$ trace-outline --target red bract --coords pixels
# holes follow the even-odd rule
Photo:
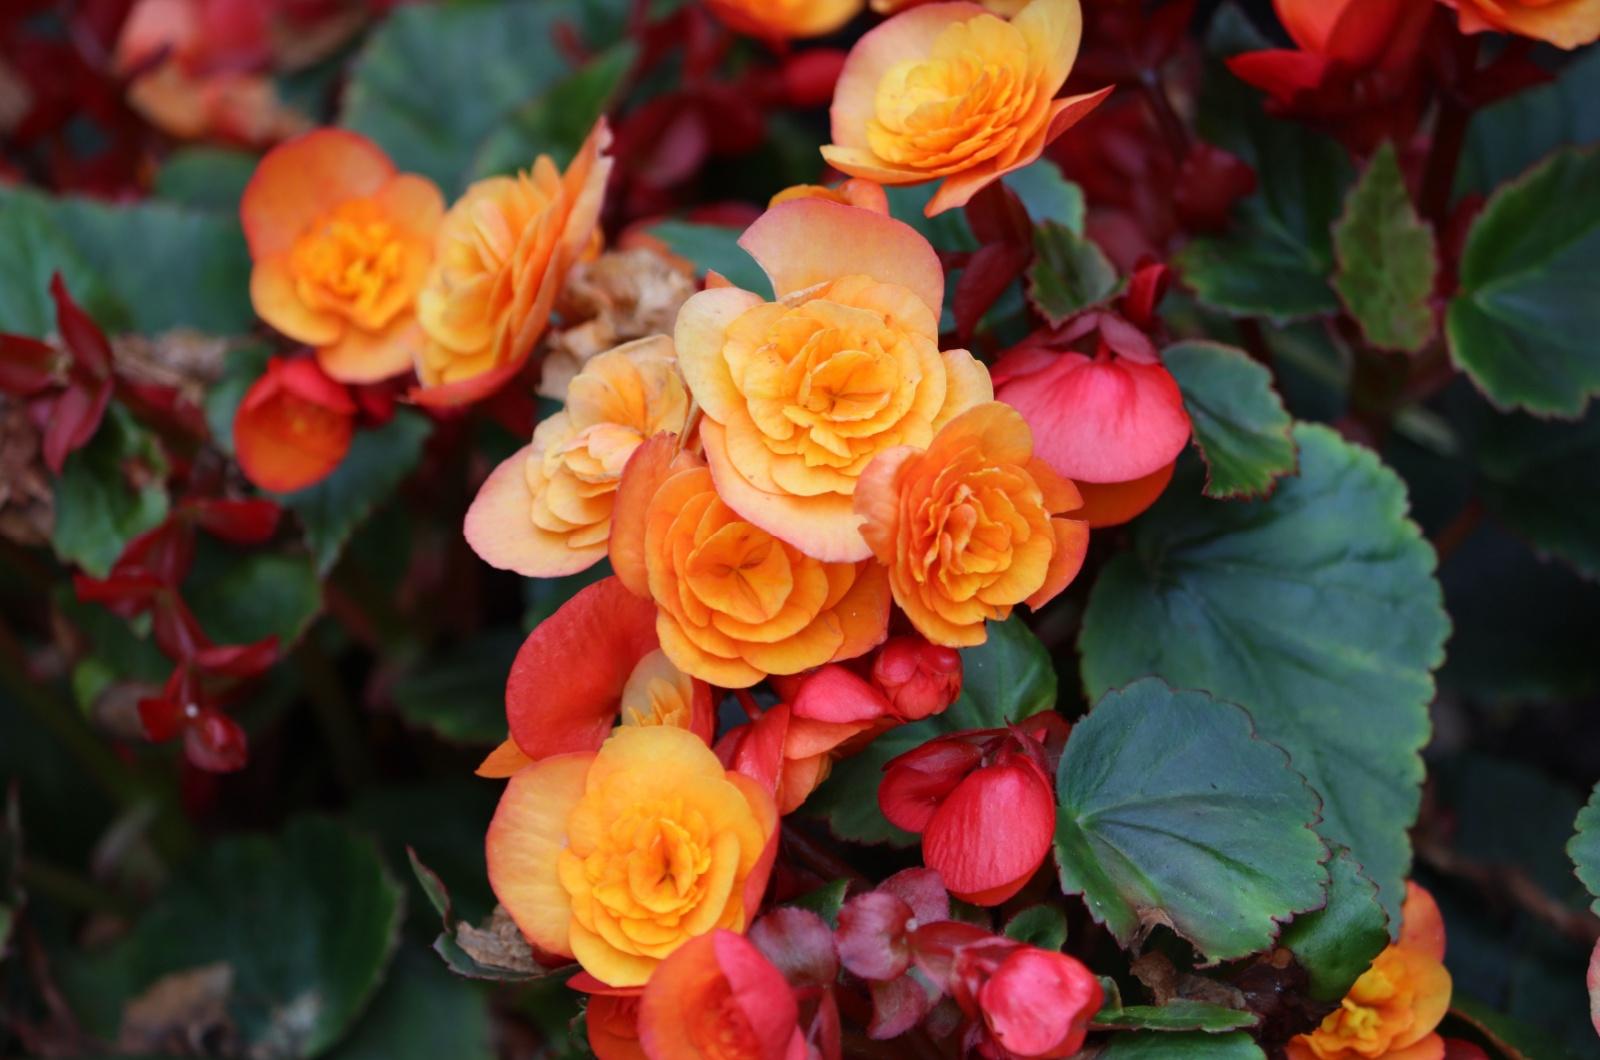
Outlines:
[[[1034,432],[1035,452],[1078,486],[1085,504],[1077,515],[1094,527],[1115,526],[1137,515],[1154,502],[1169,481],[1176,458],[1188,442],[1192,428],[1181,393],[1146,334],[1123,317],[1110,311],[1089,311],[1053,331],[1037,333],[1001,358],[992,371],[997,398],[1017,408]]]
[[[104,334],[72,299],[58,273],[51,280],[50,291],[56,307],[57,329],[68,354],[64,358],[48,345],[21,335],[0,335],[0,392],[41,402],[35,410],[45,422],[42,455],[47,468],[59,476],[69,453],[87,444],[98,429],[114,389],[113,354]]]
[[[873,661],[871,673],[872,684],[888,699],[896,716],[902,721],[913,722],[941,713],[960,696],[963,678],[963,666],[960,652],[952,648],[932,644],[918,634],[893,637],[881,647]]]
[[[840,968],[833,932],[820,916],[808,910],[792,907],[778,907],[751,926],[747,937],[784,977],[790,986],[799,1010],[798,1022],[807,1047],[807,1055],[818,1060],[838,1060],[841,1054],[841,1027],[834,987]]]
[[[323,480],[339,466],[350,448],[358,407],[345,387],[326,376],[312,357],[287,358],[270,358],[265,374],[250,387],[239,407],[234,422],[234,443],[240,467],[251,481],[261,489],[283,493],[302,489]]]
[[[148,738],[153,742],[164,742],[183,736],[186,758],[197,768],[211,773],[232,772],[243,768],[248,758],[247,738],[241,727],[230,718],[205,703],[198,674],[188,664],[180,664],[169,679],[161,697],[141,700],[138,705],[138,712]]]
[[[909,969],[912,960],[911,934],[918,926],[949,920],[949,896],[937,872],[930,869],[909,869],[891,876],[876,889],[849,899],[840,909],[836,942],[839,959],[850,972],[873,983],[897,979]]]
[[[1040,866],[1049,852],[1055,829],[1055,804],[1047,749],[1040,740],[1049,730],[1039,726],[1033,735],[1017,730],[976,730],[937,738],[888,762],[879,792],[879,804],[886,818],[896,826],[922,834],[924,863],[936,871],[952,894],[979,905],[996,905],[1015,895]]]
[[[991,1060],[1029,1060],[1070,1056],[1083,1045],[1090,1021],[1104,1002],[1103,987],[1091,971],[1075,958],[1005,939],[997,939],[960,948],[955,957],[947,988],[971,1023],[966,1039],[968,1046]]]

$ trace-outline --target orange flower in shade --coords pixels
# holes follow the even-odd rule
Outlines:
[[[688,942],[668,958],[646,987],[639,1005],[640,1038],[646,1054],[654,1060],[805,1060],[808,1054],[806,1039],[799,1027],[799,1006],[782,973],[745,937],[721,929]]]
[[[1549,43],[1563,49],[1570,50],[1593,42],[1600,37],[1600,0],[1442,0],[1457,11],[1461,30],[1469,34],[1490,31],[1509,33]]]
[[[242,195],[241,220],[254,264],[251,279],[251,301],[262,319],[283,334],[314,347],[320,364],[331,377],[349,383],[373,382],[408,371],[422,346],[414,306],[432,260],[434,238],[444,211],[439,189],[423,177],[399,173],[381,149],[363,137],[341,129],[323,128],[276,147],[262,159]]]
[[[1447,1049],[1436,1028],[1448,1010],[1452,992],[1451,978],[1443,966],[1445,939],[1442,917],[1431,895],[1415,883],[1409,883],[1403,908],[1400,940],[1386,948],[1354,984],[1337,1010],[1327,1016],[1317,1030],[1292,1039],[1286,1048],[1289,1060],[1442,1060]]]
[[[613,160],[604,154],[612,139],[603,118],[590,134],[564,175],[548,156],[540,156],[531,169],[510,177],[494,177],[473,184],[448,212],[439,231],[434,266],[418,299],[418,313],[427,338],[417,369],[423,388],[413,396],[422,404],[445,405],[474,401],[491,393],[519,372],[549,322],[553,305],[573,264],[598,252],[601,238],[597,225]]]
[[[881,454],[864,472],[854,500],[865,521],[863,531],[876,556],[887,566],[894,598],[921,634],[934,643],[960,648],[985,642],[985,619],[1005,620],[1018,602],[1037,609],[1061,591],[1078,574],[1088,543],[1088,525],[1059,515],[1080,507],[1079,491],[1033,453],[1032,434],[1022,416],[1007,405],[993,401],[961,415],[944,428],[925,452],[906,446]]]
[[[610,535],[614,495],[627,459],[643,441],[661,431],[683,432],[691,400],[676,365],[671,337],[657,336],[625,344],[589,360],[568,387],[566,408],[538,424],[531,443],[502,463],[484,484],[465,518],[465,539],[486,563],[530,577],[558,577],[583,571],[606,554]]]
[[[716,721],[709,686],[682,673],[658,648],[655,605],[634,595],[613,576],[582,589],[533,630],[519,651],[507,681],[505,702],[511,738],[478,769],[479,775],[506,778],[531,762],[559,754],[599,750],[618,722],[636,725],[661,724],[688,729],[709,745]]]
[[[663,434],[636,451],[619,490],[610,560],[620,579],[639,596],[656,601],[656,631],[665,654],[682,671],[724,688],[747,688],[770,674],[785,675],[864,654],[886,637],[889,601],[883,569],[875,563],[827,563],[816,559],[740,517],[720,496],[710,471],[685,453],[674,458],[675,439]]]
[[[270,358],[265,374],[250,387],[235,414],[233,433],[237,461],[248,479],[263,490],[284,493],[306,488],[324,479],[337,468],[350,448],[358,406],[343,386],[327,377],[312,358],[282,359]]]
[[[827,161],[843,172],[891,186],[944,180],[926,208],[928,217],[965,204],[983,187],[1039,159],[1045,147],[1093,109],[1111,90],[1055,100],[1074,64],[1083,26],[1078,0],[1033,0],[1010,23],[974,3],[935,3],[905,11],[868,33],[852,48],[837,85],[831,114],[833,144],[821,148]]]
[[[840,29],[863,10],[866,0],[706,0],[707,5],[716,16],[730,28],[740,33],[769,40],[782,40],[822,36]]]
[[[638,1026],[640,997],[637,987],[624,992],[592,994],[585,1010],[585,1027],[590,1048],[598,1060],[646,1060],[647,1055],[641,1045]]]
[[[858,476],[876,454],[895,445],[926,446],[939,428],[957,414],[993,397],[987,370],[964,349],[939,353],[937,339],[945,276],[931,245],[910,227],[874,211],[806,197],[782,203],[759,218],[739,240],[770,276],[778,302],[732,287],[704,291],[687,301],[678,319],[676,338],[680,367],[705,415],[700,433],[718,493],[737,515],[811,557],[835,563],[862,560],[870,554],[850,502]]]
[[[643,985],[661,962],[690,940],[720,928],[743,932],[756,913],[775,856],[778,816],[770,794],[751,779],[725,770],[705,742],[693,733],[670,726],[623,726],[595,753],[561,754],[529,765],[510,779],[489,829],[486,845],[489,879],[497,897],[532,944],[548,952],[575,958],[594,979],[613,988]]]

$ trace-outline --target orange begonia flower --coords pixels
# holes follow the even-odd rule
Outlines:
[[[261,489],[282,493],[306,488],[330,475],[343,460],[351,444],[358,407],[345,388],[327,377],[310,358],[284,359],[270,358],[265,374],[248,389],[234,417],[233,432],[236,457],[247,478]]]
[[[871,0],[870,6],[873,11],[879,14],[890,15],[935,1],[936,0]],[[1011,19],[1022,10],[1032,0],[978,0],[981,5],[993,13]]]
[[[711,11],[730,28],[740,33],[768,40],[784,40],[822,36],[840,29],[863,10],[866,0],[705,0]]]
[[[671,726],[623,726],[597,752],[558,755],[530,765],[510,779],[489,829],[486,847],[489,879],[497,897],[532,944],[548,952],[575,958],[592,977],[611,987],[644,985],[659,963],[691,939],[720,928],[743,932],[756,912],[775,857],[778,817],[771,794],[751,779],[725,770],[702,738]]]
[[[733,728],[714,746],[719,758],[727,766],[763,784],[774,796],[780,815],[792,814],[830,775],[836,750],[860,734],[876,727],[873,721],[830,722],[795,716],[787,703],[778,704],[747,723]]]
[[[704,291],[688,300],[678,318],[676,337],[680,367],[705,415],[700,434],[720,495],[739,516],[814,558],[836,563],[864,560],[870,553],[850,504],[857,478],[874,455],[895,445],[925,446],[944,422],[993,396],[988,371],[965,350],[939,352],[937,339],[945,276],[932,246],[912,228],[877,212],[810,197],[784,202],[759,218],[739,241],[770,275],[778,302],[732,287]]]
[[[1316,1030],[1290,1040],[1286,1050],[1290,1060],[1442,1060],[1446,1045],[1436,1029],[1449,1007],[1452,991],[1451,977],[1442,965],[1445,949],[1444,930],[1438,907],[1429,893],[1412,881],[1402,911],[1402,929],[1399,941],[1384,949],[1351,988],[1338,1009],[1326,1017]]]
[[[590,1048],[598,1060],[646,1060],[647,1055],[641,1045],[638,1026],[640,997],[635,989],[624,993],[593,993],[585,1010],[585,1027]]]
[[[826,564],[741,518],[719,495],[710,471],[683,453],[670,464],[673,439],[663,434],[637,451],[619,489],[610,559],[620,579],[635,592],[657,604],[656,631],[665,654],[682,671],[724,688],[747,688],[770,674],[793,674],[832,661],[855,658],[883,641],[886,635],[889,601],[883,570],[875,562]]]
[[[493,177],[473,184],[451,208],[439,230],[434,265],[418,300],[418,312],[427,340],[417,369],[423,387],[412,396],[422,404],[455,405],[485,397],[519,372],[547,325],[556,299],[573,264],[598,252],[601,237],[597,225],[613,161],[604,153],[612,141],[608,124],[601,118],[563,176],[549,156],[539,156],[532,169],[510,177]]]
[[[837,85],[831,114],[833,144],[822,147],[823,155],[837,170],[888,185],[916,184],[943,178],[943,184],[924,209],[928,217],[965,204],[983,187],[1039,159],[1045,147],[1093,109],[1111,90],[1055,100],[1074,64],[1083,26],[1078,0],[1034,0],[1009,23],[972,2],[937,3],[910,9],[868,33],[852,48]]]
[[[502,463],[482,486],[464,521],[467,543],[490,565],[531,577],[562,577],[588,568],[607,553],[615,491],[627,460],[641,443],[661,431],[680,433],[685,429],[690,403],[687,389],[678,371],[671,337],[655,336],[623,345],[590,359],[568,386],[566,408],[538,424],[531,443]]]
[[[858,178],[853,178],[844,182],[837,188],[831,188],[821,185],[794,185],[775,194],[769,202],[769,209],[794,199],[817,198],[845,205],[858,207],[888,216],[890,212],[887,196],[882,186],[875,182]]]
[[[799,1027],[799,1006],[782,973],[748,939],[727,931],[717,931],[686,944],[664,962],[661,970],[646,987],[639,1006],[640,1040],[651,1060],[807,1060],[807,1042]]]
[[[1457,10],[1461,31],[1468,33],[1494,31],[1510,33],[1545,42],[1569,50],[1594,42],[1600,35],[1600,0],[1442,0]]]
[[[894,448],[876,458],[863,474],[854,501],[866,521],[862,529],[876,556],[887,566],[894,598],[921,634],[934,643],[954,647],[976,646],[986,640],[985,619],[1005,620],[1018,602],[1038,610],[1076,577],[1088,544],[1088,524],[1057,517],[1080,506],[1078,489],[1033,454],[1032,434],[1022,416],[1006,404],[991,402],[960,415],[943,429],[925,452],[911,447]]]
[[[422,345],[415,315],[416,299],[432,260],[434,238],[444,211],[439,189],[423,177],[398,173],[383,151],[367,139],[344,129],[322,128],[275,148],[262,159],[242,195],[241,220],[254,264],[250,288],[252,303],[263,320],[287,336],[316,348],[318,362],[331,377],[349,383],[374,382],[410,369]]]

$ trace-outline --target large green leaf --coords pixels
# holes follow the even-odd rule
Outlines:
[[[299,638],[322,608],[322,586],[308,557],[230,546],[203,535],[196,550],[195,563],[183,585],[183,596],[208,635],[219,644],[250,643],[274,634],[285,649]]]
[[[1590,908],[1600,913],[1600,786],[1597,786],[1589,801],[1579,813],[1575,821],[1576,834],[1568,844],[1566,849],[1576,868],[1576,875],[1595,899]]]
[[[1563,145],[1587,146],[1600,140],[1600,112],[1592,104],[1600,95],[1600,49],[1586,49],[1564,68],[1554,82],[1519,92],[1479,111],[1473,116],[1458,172],[1457,191],[1489,194]]]
[[[340,1045],[327,1055],[330,1060],[490,1060],[496,1055],[490,1046],[493,1030],[488,996],[481,985],[453,974],[434,954],[410,942],[397,953],[392,972],[363,1017]]]
[[[1600,300],[1591,296],[1600,286],[1600,149],[1579,152],[1569,148],[1497,192],[1471,227],[1459,266],[1460,291],[1448,308],[1447,331],[1453,360],[1499,408],[1519,407],[1538,414],[1577,417],[1600,388],[1600,350],[1593,338],[1600,333]]]
[[[340,825],[324,818],[301,818],[291,822],[279,837],[232,837],[210,846],[176,875],[130,933],[105,960],[122,967],[135,994],[163,976],[214,962],[227,962],[235,973],[230,1012],[254,1053],[279,1057],[311,1057],[324,1053],[344,1035],[378,988],[396,942],[403,894],[371,843],[357,838]]]
[[[769,297],[773,294],[771,284],[764,272],[751,256],[737,244],[743,230],[730,226],[666,220],[647,228],[648,233],[663,241],[671,252],[685,258],[694,265],[698,275],[703,276],[709,271],[716,271],[736,286]]]
[[[595,122],[611,107],[638,52],[632,43],[622,43],[602,53],[534,99],[514,110],[486,140],[473,163],[473,179],[511,173],[529,167],[540,153],[547,154],[564,169],[577,154]]]
[[[1492,417],[1483,424],[1476,443],[1478,489],[1484,502],[1498,517],[1538,548],[1560,557],[1589,578],[1600,580],[1600,410],[1599,406],[1577,423],[1543,421],[1527,415]]]
[[[1328,428],[1302,424],[1293,432],[1301,453],[1300,476],[1282,480],[1270,499],[1216,504],[1201,496],[1196,467],[1185,468],[1160,502],[1133,527],[1134,550],[1114,559],[1091,592],[1080,640],[1085,688],[1092,697],[1152,673],[1179,687],[1202,689],[1249,709],[1259,734],[1289,751],[1293,765],[1324,798],[1322,835],[1349,848],[1378,886],[1387,911],[1397,920],[1409,854],[1406,830],[1417,813],[1423,767],[1418,753],[1429,736],[1428,705],[1448,626],[1434,572],[1435,556],[1407,515],[1404,487],[1371,451],[1346,443]]]
[[[1079,235],[1083,233],[1086,211],[1086,203],[1081,187],[1063,176],[1059,167],[1046,158],[1004,176],[1003,182],[1018,195],[1032,220],[1036,223],[1054,222]]]
[[[1255,1026],[1260,1018],[1253,1013],[1209,1003],[1183,999],[1175,999],[1162,1006],[1132,1006],[1102,1009],[1093,1019],[1095,1029],[1153,1030],[1160,1031],[1203,1031],[1214,1034]]]
[[[1270,948],[1281,922],[1324,903],[1327,849],[1314,830],[1319,802],[1282,750],[1255,736],[1249,715],[1237,707],[1195,691],[1175,691],[1156,678],[1147,678],[1106,694],[1074,728],[1060,761],[1055,853],[1064,892],[1083,895],[1091,913],[1126,947],[1155,925],[1168,925],[1212,961],[1235,959]]]
[[[1386,141],[1346,198],[1345,209],[1333,232],[1338,268],[1332,283],[1369,342],[1381,349],[1418,353],[1434,334],[1435,322],[1430,300],[1439,268],[1433,229],[1422,220],[1412,203],[1395,150]]]
[[[154,195],[162,200],[198,209],[215,211],[231,215],[237,213],[244,188],[253,174],[258,161],[257,155],[238,150],[210,147],[187,147],[174,152],[162,165],[156,176]]]
[[[1240,1031],[1216,1035],[1198,1031],[1173,1033],[1153,1033],[1123,1032],[1112,1035],[1098,1055],[1099,1060],[1236,1060],[1265,1060],[1265,1054],[1248,1033]]]
[[[1058,325],[1077,312],[1104,301],[1114,293],[1118,285],[1118,276],[1115,268],[1097,245],[1062,224],[1047,221],[1035,227],[1034,241],[1037,257],[1027,272],[1028,296],[1033,305],[1054,325]]]
[[[75,301],[105,327],[122,322],[123,312],[111,296],[102,278],[91,268],[53,221],[47,201],[37,196],[0,193],[0,332],[18,333],[41,338],[56,332],[55,308],[48,291],[53,273],[59,273]]]
[[[395,492],[400,483],[415,469],[432,428],[427,417],[403,408],[382,428],[357,433],[344,460],[333,473],[313,486],[279,498],[283,504],[298,516],[314,556],[318,573],[325,576],[334,566],[354,531]]]
[[[1271,372],[1239,349],[1212,342],[1197,341],[1176,344],[1163,352],[1163,360],[1181,390],[1200,453],[1207,466],[1206,495],[1215,498],[1262,496],[1270,492],[1279,477],[1295,472],[1298,457],[1291,435],[1291,420],[1272,384]]]
[[[903,847],[917,842],[917,837],[889,824],[879,809],[877,791],[885,762],[939,735],[970,729],[997,728],[1055,707],[1058,680],[1048,654],[1019,616],[1002,623],[990,622],[986,644],[962,650],[964,683],[961,697],[943,714],[884,733],[859,755],[836,764],[829,779],[804,804],[805,815],[826,819],[833,834],[841,839],[865,843],[890,843]]]
[[[163,483],[167,468],[166,459],[154,435],[139,424],[120,405],[111,404],[99,429],[86,446],[70,454],[53,486],[56,513],[52,544],[58,556],[96,577],[105,577],[130,540],[160,524],[167,516],[169,501]]]
[[[1317,1001],[1338,1002],[1389,942],[1388,919],[1377,897],[1377,887],[1361,871],[1347,849],[1340,847],[1330,866],[1330,879],[1325,907],[1297,916],[1281,933],[1280,944],[1291,952],[1308,975],[1310,996]]]
[[[494,745],[507,739],[505,694],[507,675],[524,638],[518,630],[497,630],[477,636],[415,668],[394,685],[393,697],[398,711],[410,722],[431,729],[446,740],[461,744]]]
[[[562,21],[576,25],[582,4],[574,0],[516,0],[497,4],[408,5],[397,9],[376,31],[355,64],[340,123],[367,136],[384,148],[400,169],[434,179],[449,200],[464,189],[485,142],[517,106],[530,101],[564,77],[571,69],[559,46],[555,27]]]

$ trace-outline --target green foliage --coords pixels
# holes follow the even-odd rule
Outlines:
[[[697,275],[704,277],[708,271],[716,271],[736,286],[770,298],[773,292],[770,281],[754,260],[737,242],[743,230],[729,226],[669,220],[652,225],[645,231],[664,242],[671,252],[693,262]]]
[[[624,43],[612,47],[525,104],[513,110],[487,138],[474,161],[472,179],[511,174],[529,167],[540,154],[548,154],[563,170],[577,154],[596,121],[612,106],[637,55],[637,47]]]
[[[281,650],[286,650],[303,634],[322,607],[322,588],[314,567],[306,557],[228,545],[203,536],[196,550],[194,566],[183,584],[182,595],[209,636],[218,644],[244,644],[276,634]]]
[[[379,987],[396,943],[402,893],[373,846],[327,818],[297,818],[277,837],[232,837],[212,845],[178,873],[125,939],[96,961],[76,982],[120,986],[125,993],[98,998],[98,1005],[117,1005],[167,975],[215,962],[227,962],[234,974],[229,1011],[250,1047],[266,1055],[309,1058],[325,1053],[346,1034]]]
[[[495,1054],[491,1047],[493,1029],[488,996],[480,985],[454,975],[433,953],[410,942],[401,946],[389,976],[364,1015],[343,1042],[327,1055],[328,1060],[434,1060],[448,1056],[452,1060],[492,1060]]]
[[[106,577],[130,540],[160,524],[167,516],[169,502],[163,481],[168,465],[157,439],[118,404],[112,403],[91,442],[68,456],[61,476],[53,481],[56,514],[52,545],[60,558],[99,578]]]
[[[1202,1056],[1209,1060],[1265,1060],[1265,1054],[1249,1034],[1242,1031],[1213,1035],[1206,1032],[1192,1031],[1175,1033],[1147,1033],[1125,1032],[1112,1035],[1099,1055],[1100,1060],[1188,1060]]]
[[[1291,952],[1310,978],[1309,996],[1320,1001],[1337,1003],[1389,942],[1388,918],[1378,900],[1377,887],[1365,877],[1347,849],[1340,847],[1329,864],[1330,878],[1325,907],[1298,916],[1282,930],[1279,943]]]
[[[1118,278],[1115,268],[1096,244],[1056,221],[1046,221],[1035,226],[1034,243],[1037,257],[1026,273],[1029,301],[1054,325],[1058,325],[1077,312],[1107,300],[1118,288]]]
[[[1417,813],[1423,767],[1418,753],[1429,735],[1428,704],[1447,629],[1431,551],[1407,516],[1403,485],[1370,451],[1350,445],[1326,428],[1302,425],[1293,432],[1301,454],[1300,476],[1285,479],[1266,501],[1215,503],[1201,497],[1195,468],[1187,468],[1133,530],[1134,550],[1112,560],[1091,592],[1080,641],[1085,689],[1094,696],[1151,673],[1178,687],[1202,689],[1249,710],[1259,735],[1281,746],[1323,800],[1322,835],[1349,848],[1375,882],[1391,919],[1397,917],[1409,855],[1406,829]]]
[[[383,503],[389,499],[402,481],[415,469],[432,428],[429,420],[420,414],[403,408],[382,428],[357,433],[343,462],[330,476],[311,486],[278,499],[298,516],[313,554],[319,575],[326,575],[334,566],[353,533]]]
[[[890,730],[873,741],[863,753],[837,763],[829,779],[801,807],[806,815],[826,819],[835,837],[862,843],[889,843],[902,847],[916,842],[916,837],[887,823],[879,808],[877,794],[883,765],[893,758],[939,735],[970,729],[997,728],[1055,707],[1057,679],[1050,657],[1019,616],[1014,615],[1004,623],[989,622],[987,643],[963,650],[964,680],[961,698],[941,715]]]
[[[1325,845],[1313,830],[1319,802],[1282,750],[1256,737],[1246,712],[1199,692],[1173,691],[1158,679],[1145,679],[1106,694],[1076,726],[1059,763],[1056,856],[1064,892],[1083,895],[1091,913],[1127,947],[1156,925],[1170,926],[1212,961],[1235,959],[1269,948],[1282,921],[1319,905],[1327,878]]]
[[[1600,113],[1591,105],[1600,94],[1600,50],[1588,49],[1576,55],[1553,82],[1516,93],[1474,113],[1458,172],[1457,191],[1490,193],[1564,145],[1587,146],[1600,140]]]
[[[1523,415],[1490,418],[1482,427],[1475,449],[1478,465],[1477,484],[1484,502],[1500,519],[1540,549],[1556,555],[1590,579],[1600,579],[1600,410],[1594,409],[1578,423],[1546,421]]]
[[[1093,1025],[1098,1029],[1169,1031],[1201,1031],[1211,1034],[1238,1030],[1256,1025],[1258,1018],[1255,1014],[1214,1004],[1184,999],[1175,999],[1162,1006],[1132,1006],[1102,1009],[1094,1018]]]
[[[1049,951],[1060,951],[1065,944],[1068,934],[1068,927],[1064,913],[1056,905],[1040,904],[1023,909],[1006,922],[1003,933],[1006,937]]]
[[[450,742],[471,745],[495,745],[506,739],[505,692],[507,676],[523,638],[518,631],[501,629],[480,634],[432,658],[397,681],[393,693],[396,709],[411,723],[428,728]]]
[[[839,879],[796,898],[788,904],[812,911],[821,917],[833,928],[837,928],[839,912],[845,900],[850,881],[846,879]]]
[[[102,322],[120,318],[120,312],[100,276],[91,269],[74,246],[54,223],[43,199],[32,195],[8,194],[0,188],[0,331],[42,338],[56,332],[55,308],[49,294],[50,277],[58,271],[73,297],[90,315]]]
[[[509,123],[512,137],[519,123],[515,110],[553,87],[570,72],[554,29],[559,22],[577,23],[583,4],[577,0],[515,0],[503,3],[401,6],[380,25],[356,62],[340,121],[344,126],[369,137],[386,150],[399,169],[427,176],[438,184],[448,200],[459,194],[473,176],[486,143]]]
[[[1600,150],[1564,150],[1493,196],[1471,228],[1459,265],[1460,293],[1449,303],[1447,332],[1454,361],[1499,408],[1520,408],[1541,415],[1577,417],[1600,388],[1600,353],[1592,339],[1600,330],[1600,301],[1590,296],[1600,283]]]
[[[156,197],[182,206],[233,215],[237,213],[244,188],[253,174],[258,160],[254,154],[233,149],[197,146],[183,148],[170,155],[158,171],[153,191]]]
[[[1185,407],[1193,423],[1195,439],[1207,468],[1205,495],[1218,499],[1259,496],[1270,493],[1279,477],[1295,472],[1298,456],[1291,434],[1291,421],[1272,385],[1272,373],[1239,349],[1212,342],[1182,342],[1163,351],[1162,358],[1183,393]]]
[[[1420,218],[1409,196],[1394,147],[1385,142],[1346,198],[1345,211],[1332,233],[1339,266],[1332,283],[1369,342],[1377,348],[1415,353],[1420,351],[1435,333],[1434,313],[1429,303],[1439,269],[1433,229]]]
[[[1600,911],[1600,786],[1597,786],[1589,801],[1579,813],[1575,822],[1576,834],[1568,844],[1566,849],[1575,866],[1577,876],[1595,899],[1591,904],[1591,910]]]
[[[1457,1022],[1463,1023],[1483,1039],[1484,1043],[1508,1060],[1569,1060],[1577,1055],[1546,1031],[1497,1012],[1477,1000],[1458,991],[1452,997],[1450,1018],[1445,1027]]]
[[[1076,235],[1082,235],[1085,221],[1086,205],[1082,189],[1076,184],[1064,178],[1056,165],[1044,158],[1033,164],[1006,175],[1002,181],[1018,195],[1032,220],[1037,224],[1050,222],[1064,227]]]

